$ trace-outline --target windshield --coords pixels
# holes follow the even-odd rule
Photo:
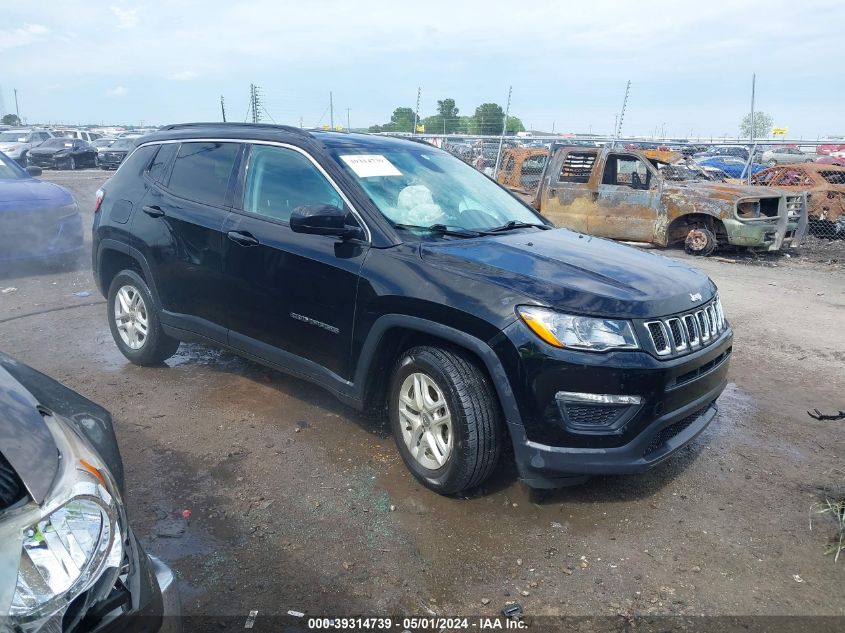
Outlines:
[[[712,180],[712,178],[702,169],[692,161],[686,161],[672,164],[662,163],[657,163],[657,167],[661,176],[668,181],[689,181]]]
[[[343,148],[332,152],[336,161],[360,183],[378,209],[393,223],[421,227],[444,225],[450,228],[469,230],[482,230],[499,227],[509,222],[545,224],[540,217],[487,177],[448,153],[422,145],[410,144],[406,147],[364,148]]]
[[[52,138],[42,143],[40,147],[44,148],[59,147],[65,147],[69,148],[73,147],[73,140],[66,138],[60,137],[58,138]]]
[[[125,150],[132,149],[136,143],[134,139],[120,139],[111,144],[109,149],[121,150]]]
[[[0,133],[0,142],[20,142],[22,143],[27,141],[28,133],[24,132],[25,133],[10,131]]]
[[[20,179],[29,177],[27,173],[6,156],[0,153],[0,180]]]

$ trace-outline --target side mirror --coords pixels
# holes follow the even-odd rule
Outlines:
[[[37,177],[42,175],[42,168],[38,166],[30,165],[25,168],[28,174],[33,177]]]
[[[311,205],[298,207],[293,210],[290,219],[290,227],[293,232],[300,233],[341,237],[351,237],[360,235],[360,230],[357,226],[353,227],[346,224],[347,212],[335,206],[322,204],[324,205]]]

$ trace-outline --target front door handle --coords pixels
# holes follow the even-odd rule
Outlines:
[[[148,205],[143,207],[142,206],[142,211],[151,217],[155,218],[159,218],[165,215],[164,211],[157,205]]]
[[[251,234],[247,232],[229,231],[226,236],[234,242],[242,246],[254,246],[259,244],[259,240]]]

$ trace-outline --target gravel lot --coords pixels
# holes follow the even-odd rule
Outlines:
[[[720,400],[720,416],[699,439],[659,468],[641,476],[596,478],[585,485],[537,497],[517,483],[513,467],[503,466],[483,490],[469,499],[443,499],[418,486],[402,465],[387,429],[372,424],[316,387],[215,349],[185,344],[164,369],[130,366],[113,344],[87,258],[76,272],[22,271],[0,278],[0,286],[18,289],[0,296],[0,348],[78,390],[113,411],[126,468],[131,522],[147,549],[170,563],[179,575],[185,613],[217,616],[284,613],[290,608],[310,614],[497,614],[507,601],[517,600],[530,615],[845,615],[845,563],[824,555],[834,524],[818,516],[809,530],[810,509],[843,460],[845,422],[819,422],[807,416],[807,409],[845,410],[845,282],[841,262],[795,255],[791,257],[711,258],[694,262],[715,280],[736,333],[729,387]],[[44,178],[69,187],[84,210],[89,226],[95,191],[109,174],[90,169],[78,172],[45,172]]]

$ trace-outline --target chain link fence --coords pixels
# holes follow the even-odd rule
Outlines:
[[[828,255],[840,261],[845,258],[845,143],[831,142],[810,142],[801,140],[763,141],[754,144],[711,140],[689,141],[626,139],[614,139],[607,137],[504,137],[456,135],[416,136],[448,151],[528,200],[533,200],[552,148],[556,146],[601,147],[612,143],[619,149],[645,153],[647,158],[659,155],[661,160],[671,163],[665,177],[670,180],[673,165],[681,167],[692,164],[706,173],[707,177],[717,182],[758,187],[773,187],[795,193],[807,193],[808,229],[801,246],[824,256]]]

